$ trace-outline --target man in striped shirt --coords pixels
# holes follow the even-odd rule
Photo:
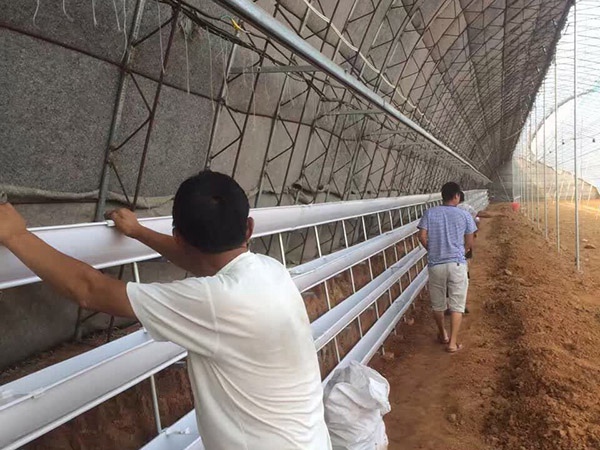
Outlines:
[[[442,193],[443,205],[426,210],[418,226],[419,230],[418,237],[420,242],[428,251],[429,291],[434,316],[438,329],[438,338],[442,343],[447,344],[447,351],[451,353],[457,352],[463,347],[457,340],[460,326],[465,309],[468,286],[467,263],[465,255],[472,249],[474,234],[477,228],[472,216],[466,211],[457,207],[460,202],[461,189],[457,183],[449,182],[442,187]],[[448,306],[451,312],[451,330],[449,336],[445,328],[444,319],[444,312]]]

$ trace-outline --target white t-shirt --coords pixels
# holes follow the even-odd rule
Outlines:
[[[127,293],[137,317],[154,339],[172,341],[188,350],[188,369],[194,396],[199,431],[207,450],[329,450],[331,446],[324,419],[323,398],[319,366],[307,314],[302,297],[286,269],[272,258],[247,252],[237,257],[213,277],[192,278],[165,284],[145,284],[127,283]]]

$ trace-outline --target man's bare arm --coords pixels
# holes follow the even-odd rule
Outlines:
[[[428,234],[427,230],[423,229],[419,229],[417,236],[419,241],[424,248],[427,249],[428,241]]]
[[[465,253],[467,253],[471,250],[472,250],[474,242],[474,233],[470,233],[472,234],[465,234],[465,238],[464,236],[465,242]]]
[[[134,213],[127,209],[120,209],[107,213],[106,217],[114,221],[117,229],[127,236],[137,240],[156,251],[168,260],[177,266],[187,271],[192,272],[192,264],[189,258],[175,240],[173,236],[160,233],[145,227],[139,223],[137,218]]]
[[[126,283],[103,274],[87,264],[62,253],[50,246],[33,234],[26,230],[25,222],[16,210],[10,204],[0,205],[0,244],[4,245],[29,268],[44,281],[62,295],[73,300],[85,308],[125,317],[136,317],[127,296]]]

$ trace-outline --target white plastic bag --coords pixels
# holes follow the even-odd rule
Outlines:
[[[391,410],[388,399],[389,391],[389,383],[376,371],[364,365],[353,361],[347,366],[336,371],[327,385],[324,394],[325,417],[331,438],[334,450],[386,450],[388,445],[383,416]]]
[[[377,450],[387,450],[389,442],[386,432],[385,424],[382,418],[380,424],[373,436],[372,440],[374,445],[373,449]]]

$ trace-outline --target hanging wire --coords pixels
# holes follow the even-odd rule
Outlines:
[[[189,56],[188,43],[187,38],[184,38],[185,45],[186,59],[186,81],[187,93],[190,94],[190,77],[189,60]]]
[[[96,28],[98,24],[96,16],[95,4],[96,0],[91,0],[92,10],[92,14],[94,26]]]
[[[36,0],[36,7],[34,12],[33,19],[32,19],[34,27],[38,28],[37,27],[36,19],[40,8],[40,0]]]
[[[188,39],[191,39],[193,32],[193,28],[194,24],[190,19],[185,16],[182,16],[179,21],[179,25],[183,33],[184,37],[185,50],[186,58],[186,81],[187,93],[190,94],[190,77],[189,58],[189,54]]]
[[[208,49],[209,55],[209,74],[210,90],[210,94],[211,104],[213,111],[214,115],[216,108],[213,87],[213,68],[212,47],[210,39],[210,34],[208,30],[209,29],[205,29],[207,40]]]
[[[256,99],[257,95],[254,91],[252,94],[251,92],[252,104],[252,122],[253,132],[256,128]],[[256,73],[257,83],[260,75],[261,74],[257,73]],[[258,83],[255,87],[258,88]]]
[[[119,31],[121,31],[120,21],[117,7],[116,0],[112,0],[114,12],[115,12],[115,17],[118,30]]]
[[[124,58],[127,52],[128,46],[127,24],[127,15],[126,4],[127,0],[123,0],[123,29],[124,43],[124,47],[122,56],[122,60]]]
[[[69,15],[66,9],[66,0],[62,0],[62,9],[64,14],[67,18],[69,21],[74,22],[74,18]]]
[[[156,2],[157,8],[157,12],[159,31],[158,29],[159,40],[160,52],[161,70],[164,74],[165,70],[164,61],[163,47],[162,34],[162,23],[160,7],[160,3]]]
[[[226,100],[228,94],[227,83],[227,59],[226,54],[227,56],[225,41],[221,40],[220,42],[221,46],[221,50],[223,67],[223,82],[225,85],[225,89],[223,90],[224,94],[224,99],[222,100]]]

